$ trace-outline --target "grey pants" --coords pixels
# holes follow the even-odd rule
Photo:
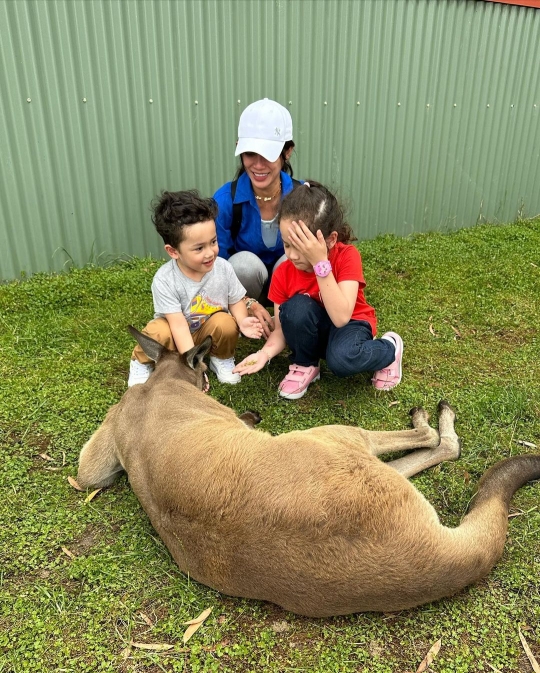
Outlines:
[[[246,290],[248,296],[256,299],[260,298],[263,288],[268,279],[268,269],[256,254],[246,251],[242,251],[232,255],[229,260],[239,280]],[[282,262],[286,260],[286,256],[284,255],[277,260],[272,269],[272,274]]]

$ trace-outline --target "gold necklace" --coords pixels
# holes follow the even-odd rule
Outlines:
[[[260,201],[267,202],[272,200],[281,190],[281,181],[278,187],[278,188],[274,194],[268,197],[258,196],[260,195],[255,194],[255,198]]]

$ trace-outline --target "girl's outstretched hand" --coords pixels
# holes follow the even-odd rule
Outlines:
[[[292,244],[307,260],[312,266],[321,261],[328,259],[328,251],[326,242],[321,231],[317,230],[316,236],[312,233],[302,220],[297,221],[293,221],[289,230],[289,238]]]
[[[264,367],[270,359],[264,351],[259,351],[248,356],[233,369],[233,373],[237,373],[241,375],[251,374],[255,373]]]
[[[247,317],[239,322],[239,328],[242,334],[247,337],[256,339],[261,338],[264,332],[263,328],[261,324],[257,318],[253,317]]]

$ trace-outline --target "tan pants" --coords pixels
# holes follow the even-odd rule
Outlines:
[[[221,359],[233,357],[239,335],[239,330],[235,319],[227,312],[221,311],[214,314],[208,319],[203,324],[198,330],[192,333],[193,340],[196,345],[202,343],[209,334],[212,338],[211,355]],[[142,332],[161,344],[169,350],[177,351],[167,320],[163,318],[157,318],[148,323]],[[153,362],[144,352],[138,343],[132,353],[132,358],[143,364],[147,364]]]

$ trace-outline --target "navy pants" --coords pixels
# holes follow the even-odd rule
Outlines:
[[[319,359],[325,359],[329,370],[339,377],[347,377],[366,371],[377,371],[390,365],[395,360],[395,346],[390,340],[373,338],[371,327],[367,321],[352,320],[341,328],[335,327],[325,309],[309,296],[299,294],[280,305],[279,317],[286,342],[291,351],[290,359],[292,363],[302,366],[319,366]]]

